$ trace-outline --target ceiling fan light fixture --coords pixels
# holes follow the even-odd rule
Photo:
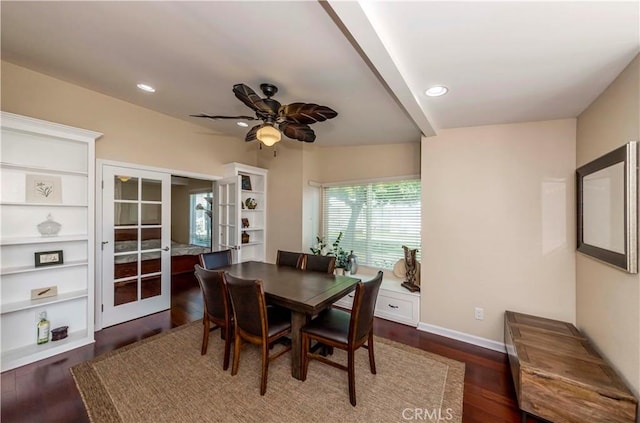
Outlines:
[[[448,88],[445,86],[435,86],[428,88],[425,92],[426,95],[430,97],[436,97],[444,95],[448,92]]]
[[[245,128],[249,126],[248,123],[241,121],[236,122],[237,126]]]
[[[272,146],[281,140],[281,135],[280,131],[270,124],[264,124],[256,133],[256,138],[267,146]]]

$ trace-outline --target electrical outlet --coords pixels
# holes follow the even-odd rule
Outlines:
[[[476,307],[475,310],[475,319],[478,320],[484,320],[484,309],[479,307]]]

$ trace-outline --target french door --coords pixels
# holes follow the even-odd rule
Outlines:
[[[240,231],[241,233],[240,220],[241,199],[240,192],[240,175],[222,179],[217,182],[217,197],[216,230],[214,235],[217,243],[217,249],[231,249],[232,253],[233,263],[237,263],[242,262],[241,251]]]
[[[171,174],[115,166],[103,165],[102,222],[102,326],[106,327],[170,308],[171,260],[170,242],[171,230],[170,205],[171,185]]]

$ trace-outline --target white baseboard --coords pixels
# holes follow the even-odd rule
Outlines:
[[[439,335],[471,344],[499,352],[505,353],[506,349],[503,343],[488,339],[465,333],[422,322],[417,325],[417,329],[423,331]]]

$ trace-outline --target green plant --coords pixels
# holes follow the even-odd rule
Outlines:
[[[315,255],[332,256],[336,256],[336,268],[343,268],[348,270],[349,265],[348,258],[349,253],[343,249],[340,245],[340,243],[343,237],[343,232],[341,231],[336,239],[329,248],[324,238],[317,236],[316,239],[317,243],[310,248],[311,252]]]

